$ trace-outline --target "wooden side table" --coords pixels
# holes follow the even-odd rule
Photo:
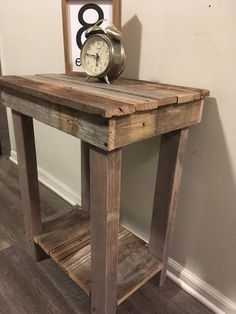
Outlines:
[[[100,314],[111,314],[116,312],[116,307],[152,277],[157,274],[160,286],[165,282],[168,256],[181,177],[183,159],[188,133],[188,127],[201,121],[204,99],[210,92],[206,90],[158,84],[150,82],[120,79],[110,86],[97,81],[88,83],[82,78],[51,74],[31,76],[8,76],[0,79],[2,103],[13,109],[13,118],[15,131],[25,229],[26,245],[28,253],[36,260],[41,259],[45,251],[87,294],[91,295],[91,311]],[[33,118],[81,139],[82,179],[82,208],[75,206],[67,215],[62,212],[41,222],[37,167],[33,123]],[[148,245],[143,241],[119,224],[121,168],[122,146],[162,134],[155,194],[150,240]]]

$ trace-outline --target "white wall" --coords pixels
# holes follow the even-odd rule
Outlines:
[[[232,0],[225,1],[187,0],[174,1],[152,0],[145,2],[138,0],[123,0],[123,29],[128,58],[126,76],[171,83],[207,88],[211,89],[211,97],[207,100],[202,124],[192,128],[187,149],[180,199],[178,209],[171,258],[216,290],[212,290],[223,303],[236,302],[236,138],[236,128],[234,123],[236,112],[236,95],[234,89],[236,82],[236,65],[235,61],[236,49],[236,1]],[[54,0],[29,1],[31,0],[0,0],[0,46],[4,74],[58,73],[64,70],[60,1]],[[152,206],[153,188],[157,163],[158,139],[152,139],[143,143],[135,144],[125,149],[122,182],[122,221],[132,228],[144,238],[148,239]],[[70,199],[79,201],[80,191],[80,172],[79,141],[56,130],[51,129],[35,122],[38,157],[40,166],[53,184],[57,180],[57,188],[65,190]],[[14,140],[12,135],[12,146],[14,150]]]
[[[26,0],[20,1],[13,0],[9,1],[5,0],[0,0],[0,24],[1,48],[3,74],[16,74],[55,73],[64,73],[64,60],[62,30],[62,23],[60,1],[51,0],[35,1]],[[67,189],[68,196],[75,201],[80,199],[80,153],[79,155],[80,144],[78,140],[55,129],[52,129],[38,122],[35,122],[35,128],[39,166],[50,174],[49,179],[47,173],[47,179],[53,181],[57,180],[64,183],[63,189]],[[15,151],[15,142],[11,126],[11,139],[12,147]],[[9,115],[10,124],[12,125],[11,117]]]

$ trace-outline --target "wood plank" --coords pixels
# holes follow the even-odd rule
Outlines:
[[[84,82],[84,78],[76,77],[53,75],[42,75],[38,76],[25,76],[23,77],[11,76],[0,78],[0,85],[4,88],[6,88],[38,98],[55,103],[81,111],[93,114],[98,114],[108,118],[115,116],[119,116],[132,114],[136,111],[143,111],[157,108],[161,105],[165,105],[177,103],[183,103],[200,99],[206,97],[204,96],[210,93],[204,90],[195,89],[179,88],[175,86],[163,85],[152,82],[125,80],[118,80],[113,84],[109,85],[96,81],[90,82]]]
[[[92,148],[90,150],[90,200],[91,222],[91,250],[92,254],[91,259],[91,302],[92,312],[108,314],[116,313],[117,285],[117,269],[118,247],[119,214],[120,206],[120,193],[121,171],[121,160],[122,156],[121,149],[107,153],[103,151]]]
[[[91,240],[90,234],[90,230],[89,227],[87,231],[82,233],[83,232],[78,233],[78,235],[73,237],[71,240],[69,240],[63,244],[50,251],[50,255],[54,261],[59,262],[60,262],[69,256],[79,251],[89,244]]]
[[[151,92],[147,88],[143,89],[141,84],[133,86],[129,84],[125,85],[117,84],[117,81],[115,81],[109,85],[97,80],[91,80],[87,82],[83,79],[73,76],[58,75],[52,74],[36,75],[34,79],[38,79],[40,77],[49,79],[54,82],[56,79],[57,84],[61,84],[65,86],[69,86],[77,89],[86,87],[97,91],[104,94],[113,95],[120,97],[123,95],[124,99],[128,99],[139,100],[134,103],[136,110],[146,110],[155,109],[159,106],[170,104],[177,103],[178,99],[175,93],[166,93],[152,88]],[[140,102],[140,98],[144,100]],[[155,93],[152,92],[154,90]]]
[[[1,100],[0,103],[0,155],[10,156],[10,146],[9,131],[7,118],[7,114],[5,106],[2,105]]]
[[[156,183],[151,229],[149,247],[149,252],[165,264],[159,275],[158,282],[159,286],[162,286],[165,282],[167,267],[169,252],[173,231],[176,207],[178,199],[180,185],[183,165],[184,152],[188,136],[188,129],[182,129],[163,135],[161,139],[158,168]]]
[[[73,280],[89,295],[91,294],[91,245],[90,243],[87,245],[82,249],[78,251],[74,254],[70,255],[66,258],[60,262],[60,265],[64,271],[66,271]],[[128,234],[130,232],[121,226],[119,228],[119,234],[118,238],[119,240],[123,240],[124,236]],[[120,246],[120,241],[119,244]]]
[[[141,105],[151,102],[155,103],[155,109],[159,103],[152,100],[158,100],[157,97],[150,98],[150,93],[146,95],[144,94],[126,93],[125,90],[121,91],[119,87],[118,91],[113,88],[107,88],[103,82],[97,83],[86,81],[86,78],[78,77],[75,83],[74,81],[75,79],[73,76],[68,78],[68,76],[66,80],[64,75],[60,80],[57,76],[47,75],[37,75],[33,76],[24,76],[33,81],[51,84],[56,84],[56,86],[63,88],[69,88],[70,90],[82,93],[89,95],[93,95],[97,97],[99,103],[99,97],[107,97],[107,100],[116,101],[118,105],[122,101],[128,104],[133,104],[134,106]],[[122,107],[119,108],[122,109]]]
[[[146,81],[144,80],[138,80],[132,79],[120,78],[114,81],[112,85],[107,85],[101,82],[94,80],[91,84],[100,88],[108,89],[112,90],[121,91],[127,88],[127,92],[133,91],[139,92],[140,89],[143,92],[147,92],[151,90],[171,90],[179,92],[183,92],[189,94],[189,93],[197,95],[200,95],[201,98],[203,98],[210,95],[210,91],[208,89],[204,89],[189,87],[163,83]],[[78,84],[78,79],[75,77],[68,76],[61,74],[44,74],[41,76],[52,77],[58,80],[61,79],[68,81],[73,82]],[[80,84],[85,81],[80,79]],[[148,94],[151,96],[151,93]],[[137,87],[138,85],[138,91]]]
[[[81,111],[93,114],[97,114],[105,117],[118,116],[126,114],[132,114],[135,110],[135,105],[136,101],[132,100],[113,99],[110,97],[87,92],[75,90],[71,88],[57,86],[56,82],[53,84],[45,83],[34,80],[27,78],[10,76],[12,77],[5,77],[4,80],[0,78],[0,85],[6,88],[11,89],[14,91],[36,97],[36,98],[58,104]],[[142,98],[139,102],[145,102]]]
[[[2,101],[5,105],[26,115],[30,116],[39,121],[53,127],[58,129],[68,134],[72,135],[81,139],[89,143],[107,150],[108,142],[109,138],[108,137],[109,133],[108,128],[107,121],[101,117],[94,115],[89,115],[85,113],[81,113],[75,110],[44,101],[33,98],[25,99],[20,97],[20,95],[11,95],[2,91]]]
[[[201,121],[204,102],[202,100],[184,104],[176,106],[168,106],[160,108],[157,110],[144,113],[136,113],[132,115],[110,120],[110,133],[108,150],[111,150],[136,142],[156,136],[178,129],[187,127],[198,123]]]
[[[118,92],[122,93],[126,93],[130,95],[137,95],[150,98],[155,99],[159,98],[160,102],[158,104],[163,105],[177,103],[178,101],[178,94],[184,97],[182,101],[183,103],[186,95],[186,102],[200,99],[210,95],[209,90],[196,88],[173,85],[147,81],[141,80],[136,80],[130,79],[120,78],[114,81],[111,85],[107,85],[97,80],[89,81],[91,82],[86,83],[84,79],[72,76],[68,76],[61,74],[43,74],[39,76],[51,78],[58,81],[61,80],[64,82],[69,82],[74,85],[88,85],[105,90],[109,90]],[[169,101],[161,101],[168,97],[168,93],[170,98]],[[189,99],[190,95],[194,96]],[[179,100],[180,104],[182,102]],[[168,102],[172,100],[172,102]]]
[[[167,86],[163,84],[152,83],[144,81],[128,80],[119,79],[109,86],[105,84],[96,80],[87,82],[83,79],[71,76],[60,75],[50,74],[44,75],[37,75],[33,78],[36,79],[39,77],[51,79],[51,82],[56,80],[58,85],[58,82],[62,81],[65,86],[70,86],[74,88],[84,88],[89,86],[93,89],[102,90],[104,94],[109,91],[116,95],[125,95],[133,98],[138,96],[146,99],[146,102],[137,102],[135,105],[135,111],[142,111],[154,109],[158,108],[160,106],[164,106],[170,104],[181,103],[193,101],[202,98],[200,90],[192,90],[180,88],[179,90],[177,86]]]
[[[44,223],[43,228],[44,232],[39,235],[34,237],[35,243],[39,244],[48,255],[51,255],[51,251],[57,249],[67,243],[69,243],[75,239],[86,237],[90,230],[90,225],[89,214],[81,209],[76,205],[71,211],[64,216],[60,216],[53,219],[48,220]]]
[[[210,96],[210,91],[207,89],[198,88],[192,87],[188,87],[179,85],[169,84],[164,83],[147,81],[144,80],[130,79],[123,78],[116,81],[117,83],[123,85],[123,84],[128,85],[136,84],[147,85],[154,85],[157,87],[159,87],[167,89],[175,89],[181,91],[197,92],[198,94],[199,92],[202,97]]]
[[[89,144],[83,141],[81,141],[81,190],[82,204],[82,208],[87,211],[91,210],[90,209],[90,167],[89,148]]]
[[[74,281],[89,295],[91,295],[91,256],[90,233],[89,223],[87,226],[87,232],[81,232],[81,221],[80,216],[88,214],[75,206],[70,212],[66,213],[64,217],[60,214],[47,219],[46,225],[50,222],[49,226],[44,227],[45,233],[35,237],[35,240],[68,275]],[[163,266],[158,260],[149,253],[145,242],[120,225],[119,232],[117,278],[117,304],[120,304],[140,287],[161,270]],[[54,242],[48,241],[52,235]],[[67,229],[68,236],[65,236],[65,229]],[[49,229],[52,232],[45,232]]]
[[[37,236],[42,230],[40,209],[40,205],[38,181],[38,177],[36,155],[33,122],[32,118],[19,113],[13,110],[12,114],[13,118],[17,152],[18,167],[21,192],[21,205],[23,213],[26,245],[26,249],[30,256],[36,260],[40,260],[43,256],[41,249],[34,243],[34,236]]]
[[[204,100],[189,103],[162,107],[157,110],[136,113],[132,115],[111,119],[107,120],[93,115],[88,115],[84,113],[79,113],[72,109],[63,107],[43,101],[38,101],[35,99],[29,100],[25,100],[15,96],[7,94],[3,92],[1,97],[4,104],[10,107],[28,115],[44,123],[76,137],[102,149],[110,151],[123,146],[181,128],[183,128],[201,122]]]
[[[119,248],[117,272],[118,273],[117,280],[117,304],[119,305],[152,277],[160,271],[163,265],[149,253],[144,242],[128,231],[121,227],[119,235]],[[90,296],[91,290],[91,246],[89,245],[73,255],[61,262],[60,266],[67,271],[70,277]]]

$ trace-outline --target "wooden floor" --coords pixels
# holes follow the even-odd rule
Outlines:
[[[17,172],[17,167],[11,162],[5,158],[0,158],[0,313],[22,314],[27,313],[31,314],[38,313],[61,313],[65,314],[82,313],[90,313],[90,300],[82,290],[64,274],[50,258],[38,263],[34,263],[24,252],[24,243],[23,224],[20,206],[20,193]],[[155,282],[149,282],[118,307],[118,313],[123,313],[152,314],[156,313],[169,314],[183,314],[187,313],[192,314],[208,314],[213,313],[169,280],[166,283],[162,289],[156,287]],[[42,208],[47,209],[42,213],[44,217],[53,214],[64,208],[70,209],[70,205],[45,187],[40,184],[40,191]]]

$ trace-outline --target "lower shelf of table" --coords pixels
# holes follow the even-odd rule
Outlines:
[[[57,214],[47,220],[43,226],[43,233],[35,237],[35,241],[69,276],[73,280],[89,295],[91,291],[90,281],[91,269],[90,223],[90,219],[88,213],[82,210],[78,206],[74,206],[71,211],[64,214]],[[162,264],[154,257],[149,253],[145,242],[120,225],[119,234],[119,244],[117,290],[117,304],[121,303],[162,269]]]

